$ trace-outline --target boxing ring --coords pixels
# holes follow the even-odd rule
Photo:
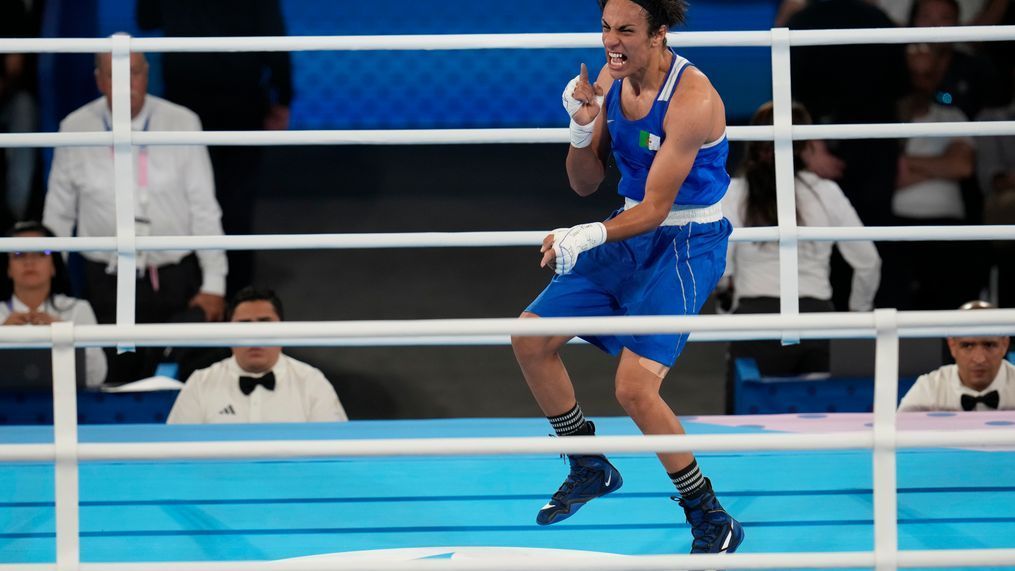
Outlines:
[[[177,325],[133,324],[135,254],[147,250],[534,246],[546,231],[341,235],[182,237],[135,236],[131,150],[133,145],[232,145],[482,143],[565,143],[567,129],[131,133],[127,92],[130,51],[378,50],[598,47],[599,34],[550,34],[374,37],[25,39],[0,41],[0,52],[113,52],[113,129],[110,133],[0,134],[0,146],[113,146],[118,236],[109,238],[0,239],[0,250],[114,251],[119,265],[117,325],[0,328],[0,348],[51,347],[54,373],[54,427],[0,429],[0,570],[501,569],[616,569],[992,567],[1015,566],[1015,412],[896,415],[899,338],[1015,333],[1015,310],[798,314],[796,247],[799,240],[975,240],[1015,238],[1015,227],[995,226],[899,228],[799,228],[794,221],[792,140],[970,135],[1015,135],[1015,122],[794,126],[790,124],[790,45],[1015,40],[1015,27],[684,33],[669,38],[674,46],[772,46],[775,123],[772,127],[729,127],[730,140],[775,140],[779,209],[778,227],[737,229],[731,239],[779,242],[782,309],[780,315],[380,321]],[[874,413],[685,418],[688,436],[641,436],[627,419],[596,419],[606,436],[550,439],[544,419],[354,422],[339,425],[79,427],[76,422],[74,347],[253,344],[316,346],[507,343],[507,335],[691,332],[691,341],[750,339],[876,338]],[[685,555],[690,539],[676,506],[661,499],[672,492],[652,453],[695,450],[728,509],[744,522],[747,538],[739,553],[721,556]],[[613,453],[628,483],[622,491],[591,504],[574,520],[544,530],[533,523],[534,512],[558,483],[564,467],[557,453]]]

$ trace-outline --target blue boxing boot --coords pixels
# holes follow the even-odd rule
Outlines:
[[[691,527],[693,538],[691,553],[734,553],[743,540],[744,534],[741,524],[726,512],[716,497],[709,480],[705,477],[705,486],[700,492],[689,498],[672,497],[684,508],[687,521]]]
[[[539,525],[549,525],[564,520],[578,511],[586,502],[613,492],[622,486],[623,480],[618,470],[603,455],[569,455],[570,473],[558,490],[537,514],[536,520]]]

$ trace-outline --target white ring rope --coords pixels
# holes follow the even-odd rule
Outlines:
[[[538,246],[549,230],[529,231],[382,233],[279,235],[153,236],[136,237],[137,251],[155,251],[178,250],[185,251],[227,249],[232,250],[344,249],[485,247]],[[908,241],[953,240],[971,241],[1015,239],[1015,225],[977,225],[971,226],[867,227],[796,227],[798,240],[825,241]],[[0,238],[0,252],[49,250],[67,252],[97,251],[116,252],[116,239],[112,237],[67,238]],[[730,240],[734,242],[757,242],[778,241],[779,235],[777,227],[735,228]]]
[[[683,332],[699,332],[719,334],[735,338],[738,333],[755,338],[778,331],[798,330],[803,338],[828,338],[842,331],[852,338],[872,338],[875,330],[875,312],[831,312],[783,316],[776,314],[665,316],[562,317],[523,320],[514,318],[393,320],[312,322],[241,323],[103,325],[74,325],[75,346],[112,346],[121,340],[143,346],[161,346],[173,344],[185,346],[264,344],[292,346],[316,339],[325,342],[341,338],[433,336],[519,335],[624,334],[661,334]],[[914,311],[898,312],[898,337],[936,336],[942,328],[957,334],[971,332],[976,334],[1015,335],[1015,309],[993,309],[971,312],[945,311]],[[51,343],[49,326],[0,327],[0,343],[33,343],[48,347]]]
[[[134,133],[133,142],[139,145],[221,145],[244,146],[339,145],[477,144],[569,143],[568,128],[513,128],[508,129],[353,130],[237,131],[155,131]],[[978,136],[1002,136],[1015,135],[1015,121],[960,122],[812,125],[794,125],[788,131],[793,140],[830,139],[855,139]],[[113,140],[110,132],[69,132],[65,133],[0,133],[0,147],[110,146]],[[730,141],[761,141],[774,139],[774,129],[768,126],[729,126],[727,132]]]
[[[58,556],[56,565],[0,565],[0,569],[198,570],[253,569],[516,569],[519,564],[506,560],[385,562],[276,562],[79,564],[78,530],[66,518],[77,516],[76,490],[67,490],[80,460],[265,457],[567,453],[709,450],[787,450],[873,447],[875,456],[874,490],[880,502],[896,503],[894,459],[898,447],[1015,445],[1015,431],[1002,429],[966,431],[894,431],[894,388],[899,337],[965,333],[998,335],[1015,333],[1015,309],[973,312],[883,312],[856,314],[578,318],[381,321],[260,324],[136,325],[118,311],[118,325],[0,328],[0,349],[22,346],[52,347],[58,386],[74,387],[73,346],[245,344],[318,345],[413,339],[465,342],[470,339],[504,340],[503,335],[692,332],[695,339],[872,337],[877,332],[876,418],[874,431],[795,435],[782,434],[608,437],[560,439],[535,438],[152,443],[80,443],[65,427],[76,422],[62,400],[56,444],[0,445],[0,460],[69,462],[73,471],[56,495]],[[0,53],[58,52],[89,53],[112,50],[121,60],[126,52],[364,50],[419,50],[601,48],[600,34],[501,34],[495,35],[209,38],[0,39]],[[134,133],[119,120],[111,133],[41,133],[0,135],[0,146],[116,146],[121,153],[132,145],[205,145],[558,143],[566,141],[566,129],[549,129]],[[246,249],[517,246],[538,244],[544,232],[453,233],[201,237],[143,237],[51,239],[4,239],[0,251],[43,249],[117,251],[122,262],[132,260],[137,251],[164,249]],[[767,46],[782,54],[774,73],[785,80],[789,69],[788,46],[1015,40],[1015,26],[943,28],[675,33],[669,37],[674,46]],[[738,554],[725,556],[723,568],[816,567],[871,567],[1015,564],[1015,549],[935,551],[898,551],[894,509],[876,509],[873,552]],[[792,126],[784,123],[771,127],[730,127],[729,137],[738,140],[775,140],[784,155],[788,140],[1015,135],[1015,122]],[[1013,227],[799,228],[792,221],[779,227],[737,230],[734,240],[779,240],[784,248],[795,249],[797,240],[1015,239]],[[713,556],[681,556],[571,559],[554,563],[559,569],[703,569],[716,567]],[[124,220],[134,210],[123,197],[132,179],[117,173],[118,207]],[[788,81],[772,82],[778,111],[783,113],[790,89]],[[114,65],[114,91],[124,93],[127,67]],[[118,307],[134,307],[132,291],[118,296]],[[795,287],[783,289],[783,303],[795,291]]]
[[[131,50],[142,52],[319,51],[434,50],[523,49],[602,48],[601,35],[597,33],[481,34],[324,36],[250,37],[212,38],[208,37],[166,38],[131,38]],[[1015,39],[1015,26],[972,26],[929,28],[901,28],[834,30],[789,30],[790,46],[818,46],[856,44],[972,42],[1005,41]],[[4,38],[0,43],[0,53],[92,53],[111,50],[111,41],[107,38]],[[720,47],[771,46],[770,31],[718,32],[675,32],[668,35],[668,41],[676,47]]]
[[[124,443],[78,443],[76,447],[77,458],[82,461],[263,459],[329,457],[389,457],[560,454],[646,453],[667,452],[744,452],[873,449],[876,443],[873,431],[846,432],[803,434],[738,434],[733,437],[723,434],[665,436],[657,435],[580,437],[563,439],[540,437],[327,440],[205,441]],[[1015,431],[1002,429],[936,430],[900,431],[895,436],[893,448],[982,447],[1015,447]],[[0,444],[0,461],[53,461],[57,451],[53,444]]]
[[[371,559],[361,560],[317,560],[309,558],[267,562],[260,561],[135,563],[83,563],[77,568],[84,571],[516,571],[534,566],[532,559],[503,556],[496,559],[457,559],[402,562]],[[609,554],[557,558],[552,561],[553,569],[563,571],[586,571],[592,569],[607,571],[659,571],[677,569],[699,570],[712,569],[717,565],[713,555],[650,555],[619,557]],[[726,569],[767,569],[791,567],[852,568],[874,567],[875,557],[871,552],[805,552],[784,554],[768,553],[723,555],[721,566]],[[898,552],[898,566],[903,567],[995,566],[1015,563],[1015,549],[985,549],[977,550],[903,550]],[[56,571],[56,565],[26,564],[22,565],[0,565],[0,571]]]

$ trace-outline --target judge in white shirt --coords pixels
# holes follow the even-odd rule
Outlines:
[[[349,420],[333,387],[320,370],[282,354],[280,347],[233,347],[231,357],[192,374],[181,391],[166,421],[171,424],[306,422],[331,422]],[[283,321],[282,303],[273,291],[248,287],[237,293],[227,309],[229,321],[246,323]]]
[[[900,402],[898,412],[929,411],[1015,410],[1015,366],[1005,360],[1009,346],[1009,338],[1005,336],[985,336],[981,337],[951,337],[947,339],[948,348],[956,362],[919,377]],[[963,305],[960,309],[991,309],[994,305],[981,301],[972,301]]]
[[[133,146],[135,231],[138,236],[222,235],[221,212],[215,197],[214,182],[207,147],[189,145],[169,146]],[[196,253],[185,251],[139,252],[136,290],[138,323],[159,323],[179,321],[221,321],[224,312],[227,265],[224,251],[204,250]],[[59,236],[70,236],[75,227],[78,236],[116,236],[113,153],[109,147],[60,147],[55,150],[44,208],[43,222]],[[201,122],[192,111],[147,93],[148,65],[143,54],[131,53],[130,98],[132,131],[201,131]],[[114,323],[116,312],[116,252],[83,252],[89,299],[100,323]],[[95,79],[102,96],[71,113],[61,123],[60,132],[91,132],[111,130],[111,57],[108,53],[96,55]],[[118,356],[107,350],[110,361],[109,383],[123,383],[152,375],[164,353],[161,348],[144,349]]]
[[[71,322],[77,325],[96,325],[96,318],[90,305],[86,300],[76,299],[65,294],[70,287],[62,256],[48,251],[36,252],[25,252],[4,253],[6,265],[5,275],[9,279],[0,284],[0,298],[4,299],[0,307],[0,322],[4,325],[48,325],[60,321]],[[86,348],[85,353],[85,380],[88,387],[100,386],[106,377],[107,365],[102,348]],[[38,237],[54,237],[49,229],[35,221],[24,221],[17,224],[6,234],[11,237],[33,238]],[[0,360],[4,354],[0,351]]]
[[[780,309],[780,265],[778,244],[771,242],[731,242],[728,247],[726,270],[718,290],[732,299],[732,310],[736,313],[778,313]],[[743,175],[733,179],[722,203],[723,213],[735,227],[777,226],[776,192],[773,142],[761,141],[748,144]],[[859,226],[863,225],[852,205],[835,182],[822,178],[806,169],[815,147],[808,141],[795,141],[794,145],[795,193],[798,226]],[[764,375],[785,376],[828,370],[828,341],[812,340],[783,348],[778,341],[750,341],[730,344],[732,357],[753,357]],[[799,241],[798,252],[800,311],[805,312],[834,312],[830,279],[830,260],[833,242]],[[855,311],[871,310],[880,279],[880,259],[872,241],[847,241],[834,243],[854,271],[848,309]],[[752,119],[752,125],[772,125],[773,105],[767,102],[759,108]],[[792,108],[793,124],[811,124],[810,116],[802,105],[794,103]]]

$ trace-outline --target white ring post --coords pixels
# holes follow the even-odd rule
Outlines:
[[[873,491],[875,571],[896,571],[898,562],[896,442],[896,408],[898,393],[898,334],[897,313],[896,309],[879,309],[874,312],[876,332],[874,411]]]
[[[74,327],[73,322],[56,322],[51,325],[53,386],[55,470],[56,565],[57,571],[75,571],[79,569],[80,557],[79,532],[79,481],[77,451],[77,417]]]
[[[135,324],[135,293],[137,270],[136,266],[134,176],[130,89],[130,36],[116,33],[112,38],[112,111],[113,156],[117,238],[117,290],[116,321],[121,327]],[[133,344],[118,344],[118,352],[133,351]]]
[[[799,315],[798,259],[797,254],[798,241],[796,220],[794,164],[792,130],[792,107],[790,41],[790,31],[786,28],[775,28],[771,30],[772,42],[771,56],[772,60],[774,148],[777,191],[777,206],[779,237],[780,287],[781,314],[786,317]],[[799,344],[799,335],[790,330],[783,334],[782,345]]]

